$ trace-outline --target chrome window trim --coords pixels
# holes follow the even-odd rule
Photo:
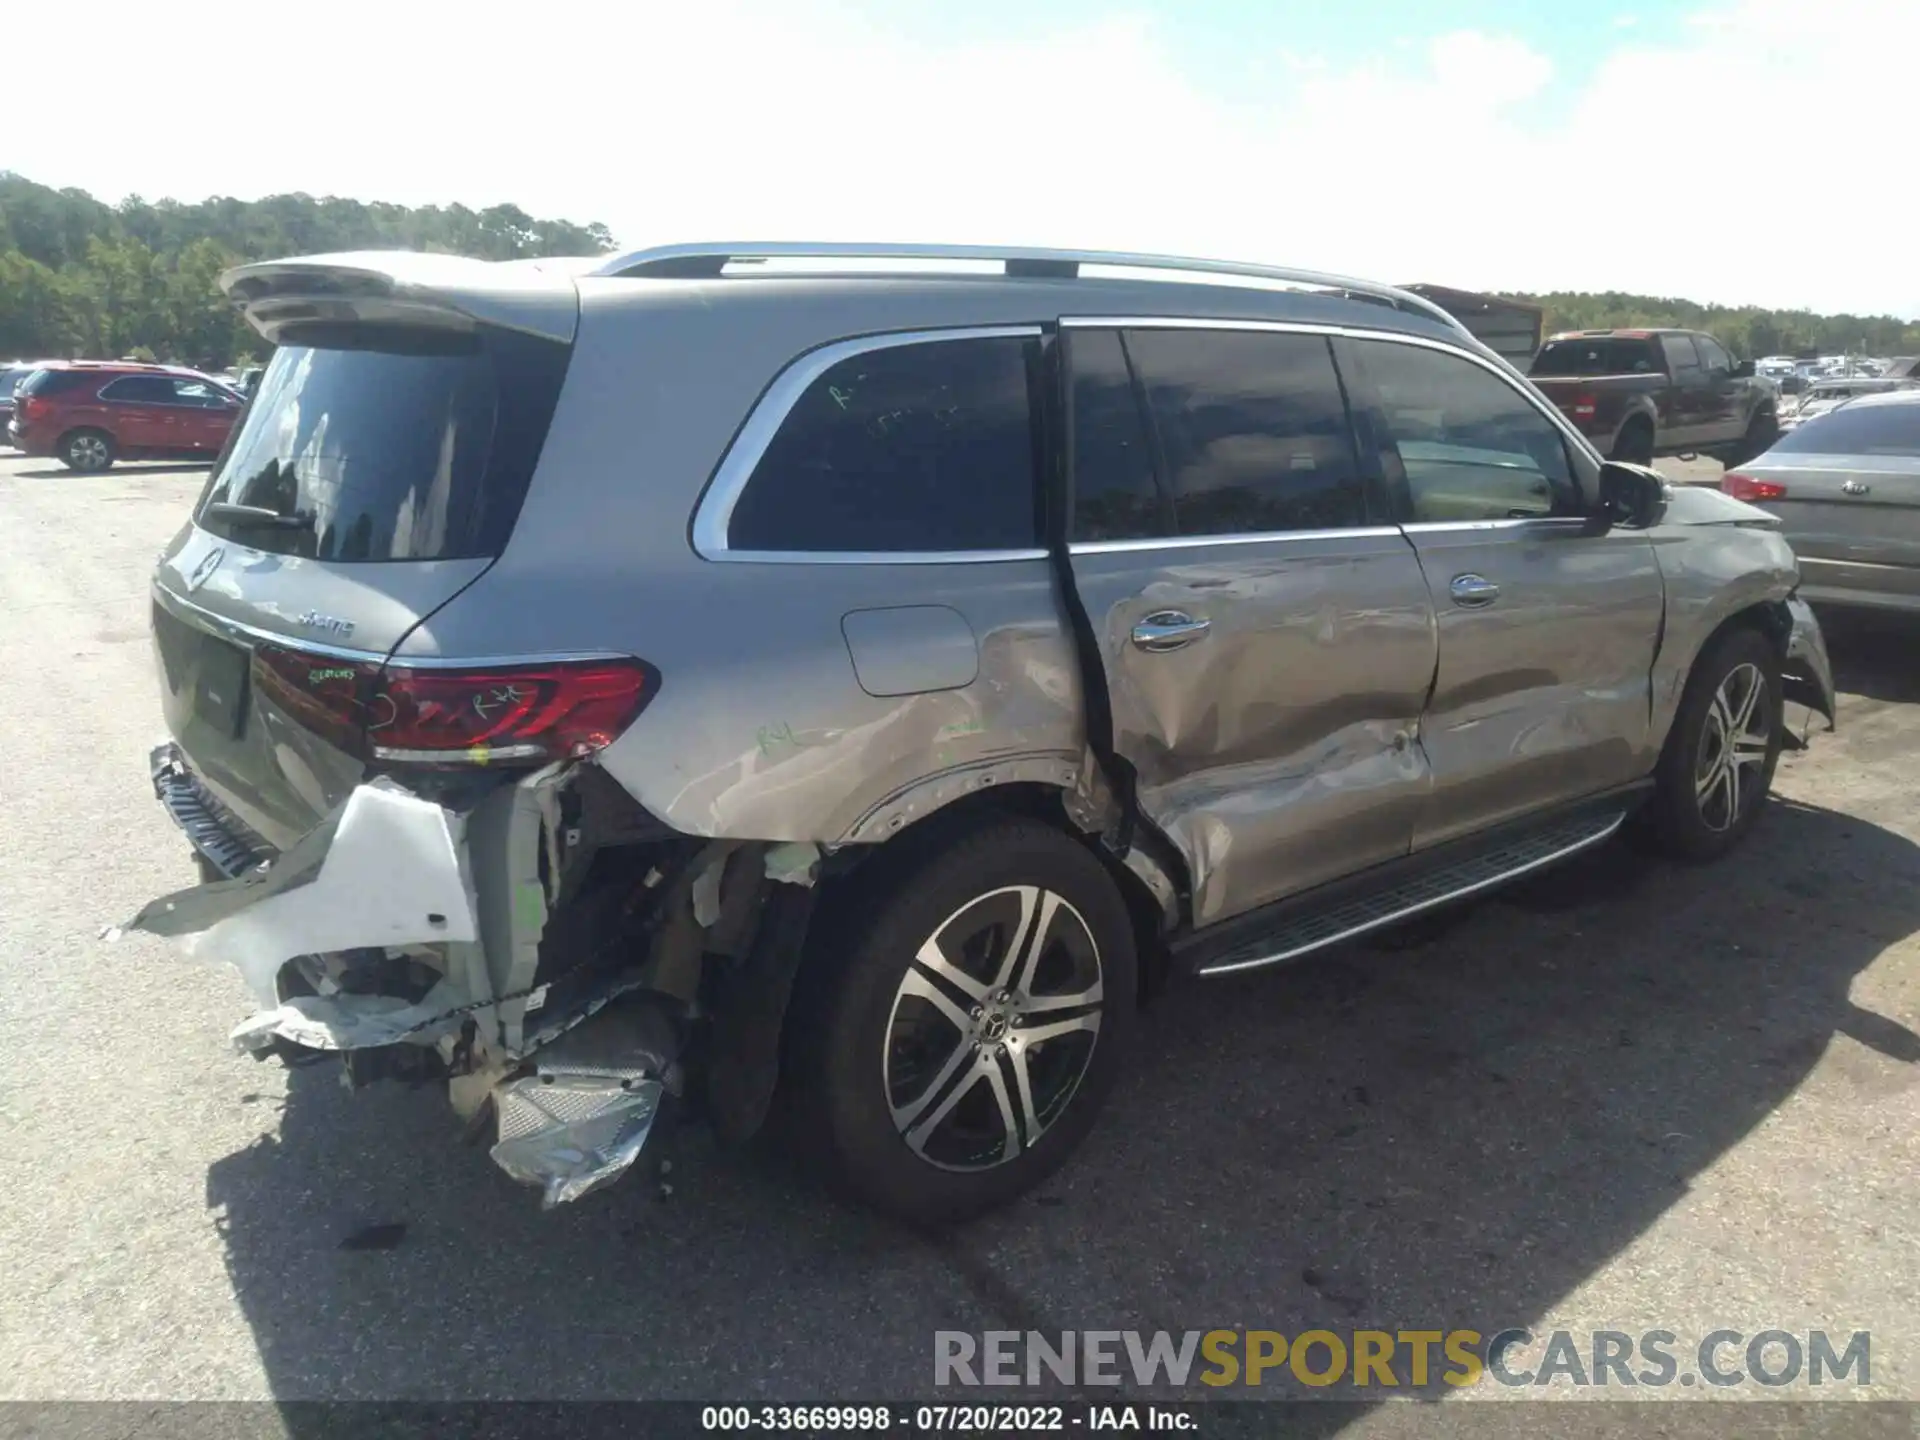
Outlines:
[[[1403,533],[1399,527],[1371,525],[1345,528],[1255,533],[1234,532],[1219,534],[1070,542],[1068,554],[1077,556],[1292,542],[1329,542],[1359,539],[1399,539]]]
[[[1326,323],[1203,317],[1159,316],[1062,316],[1058,324],[1064,329],[1091,328],[1158,328],[1257,331],[1318,334],[1352,340],[1402,344],[1432,350],[1465,359],[1498,378],[1549,421],[1570,442],[1597,464],[1604,462],[1595,446],[1513,368],[1459,344],[1388,328],[1376,329]]]
[[[1046,558],[1045,548],[986,551],[872,552],[735,550],[729,546],[728,533],[734,509],[770,445],[798,401],[826,371],[844,360],[881,350],[957,340],[1010,338],[1036,339],[1044,332],[1039,324],[982,326],[880,333],[833,342],[810,351],[791,361],[767,388],[728,447],[698,503],[690,528],[694,552],[709,561],[752,563],[841,564],[920,564],[975,563]]]
[[[1500,532],[1518,529],[1536,530],[1544,526],[1557,530],[1584,531],[1589,523],[1587,517],[1559,515],[1540,515],[1478,520],[1434,522],[1410,522],[1400,527],[1403,533],[1410,535],[1481,532]]]
[[[740,563],[828,565],[885,565],[908,566],[1011,563],[1046,560],[1049,554],[1044,547],[970,551],[916,551],[910,552],[726,550],[703,558]]]
[[[230,640],[266,643],[332,659],[358,663],[389,664],[410,669],[442,669],[511,667],[566,662],[634,659],[630,654],[610,650],[550,652],[509,656],[442,657],[432,656],[411,657],[331,645],[296,634],[275,632],[220,616],[177,595],[156,581],[151,587],[152,598],[185,623],[197,622]]]

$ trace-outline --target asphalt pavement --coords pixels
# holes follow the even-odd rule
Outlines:
[[[1920,663],[1911,626],[1831,626],[1844,693],[1840,730],[1783,763],[1766,823],[1731,864],[1680,870],[1614,847],[1474,909],[1422,945],[1353,947],[1286,970],[1178,987],[1147,1010],[1131,1070],[1082,1155],[1036,1195],[951,1236],[923,1236],[838,1206],[765,1157],[722,1152],[694,1130],[670,1136],[666,1186],[643,1177],[551,1215],[460,1139],[438,1090],[344,1092],[329,1072],[289,1072],[232,1054],[226,1034],[248,1009],[240,982],[146,937],[99,939],[153,895],[191,882],[187,850],[151,798],[142,762],[160,726],[145,630],[149,568],[202,482],[202,471],[130,466],[92,479],[18,457],[0,463],[0,727],[12,778],[0,796],[0,1274],[0,1398],[909,1398],[930,1394],[936,1330],[1307,1328],[1872,1331],[1871,1397],[1920,1399],[1920,787]],[[1401,1412],[1325,1409],[1320,1433],[1406,1430]],[[1482,1384],[1468,1399],[1524,1393]]]

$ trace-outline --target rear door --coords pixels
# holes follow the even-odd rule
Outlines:
[[[1563,433],[1534,398],[1491,364],[1444,347],[1384,338],[1344,340],[1338,348],[1360,418],[1363,460],[1377,470],[1419,560],[1438,622],[1438,666],[1419,732],[1433,783],[1415,827],[1414,848],[1427,847],[1631,781],[1650,770],[1649,677],[1665,601],[1660,573],[1646,533],[1620,529],[1595,532]]]
[[[145,449],[163,450],[177,448],[179,441],[178,411],[175,405],[171,380],[161,375],[126,375],[107,381],[98,393],[107,415],[107,423],[120,450]]]
[[[1893,400],[1865,398],[1809,420],[1783,437],[1773,450],[1738,471],[1756,482],[1785,488],[1784,494],[1757,502],[1780,517],[1800,564],[1807,591],[1818,600],[1820,590],[1871,592],[1920,600],[1920,398]]]
[[[411,331],[382,326],[346,326],[302,340],[284,333],[247,419],[213,473],[193,518],[162,556],[153,585],[153,622],[168,728],[204,781],[266,840],[284,846],[345,798],[363,772],[355,752],[366,683],[407,632],[489,567],[515,522],[564,377],[569,346],[508,331]]]
[[[1192,872],[1195,922],[1205,925],[1406,853],[1430,778],[1415,733],[1435,659],[1431,605],[1413,549],[1366,491],[1327,335],[1203,323],[1128,326],[1068,320],[1063,332],[1071,383],[1071,569],[1104,661],[1118,754],[1135,769],[1140,808],[1179,847]]]

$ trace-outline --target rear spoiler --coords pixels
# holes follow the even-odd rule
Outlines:
[[[247,264],[223,272],[218,283],[246,320],[268,340],[279,344],[283,328],[307,324],[387,324],[470,330],[481,325],[496,326],[568,343],[576,331],[579,302],[573,275],[579,263],[564,260],[489,262],[439,254],[370,251],[318,255]]]

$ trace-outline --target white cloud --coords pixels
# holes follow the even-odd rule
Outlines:
[[[1408,52],[1380,37],[1376,59],[1354,67],[1281,56],[1258,94],[1241,77],[1228,94],[1179,64],[1156,23],[1130,17],[960,45],[922,42],[903,24],[883,31],[824,0],[699,5],[581,0],[549,8],[328,0],[322,7],[253,7],[207,28],[145,5],[90,8],[89,99],[76,108],[65,66],[17,66],[9,74],[10,111],[59,121],[11,126],[2,165],[113,197],[310,190],[410,202],[511,200],[536,213],[605,221],[629,243],[698,238],[870,238],[1051,243],[1210,254],[1473,286],[1639,290],[1731,301],[1920,313],[1902,154],[1912,119],[1906,67],[1920,48],[1920,7],[1909,0],[1824,0],[1813,18],[1800,0],[1734,0],[1680,25],[1640,23],[1580,85],[1515,38],[1462,31]],[[10,53],[57,54],[71,39],[69,21],[33,5],[9,21]]]

